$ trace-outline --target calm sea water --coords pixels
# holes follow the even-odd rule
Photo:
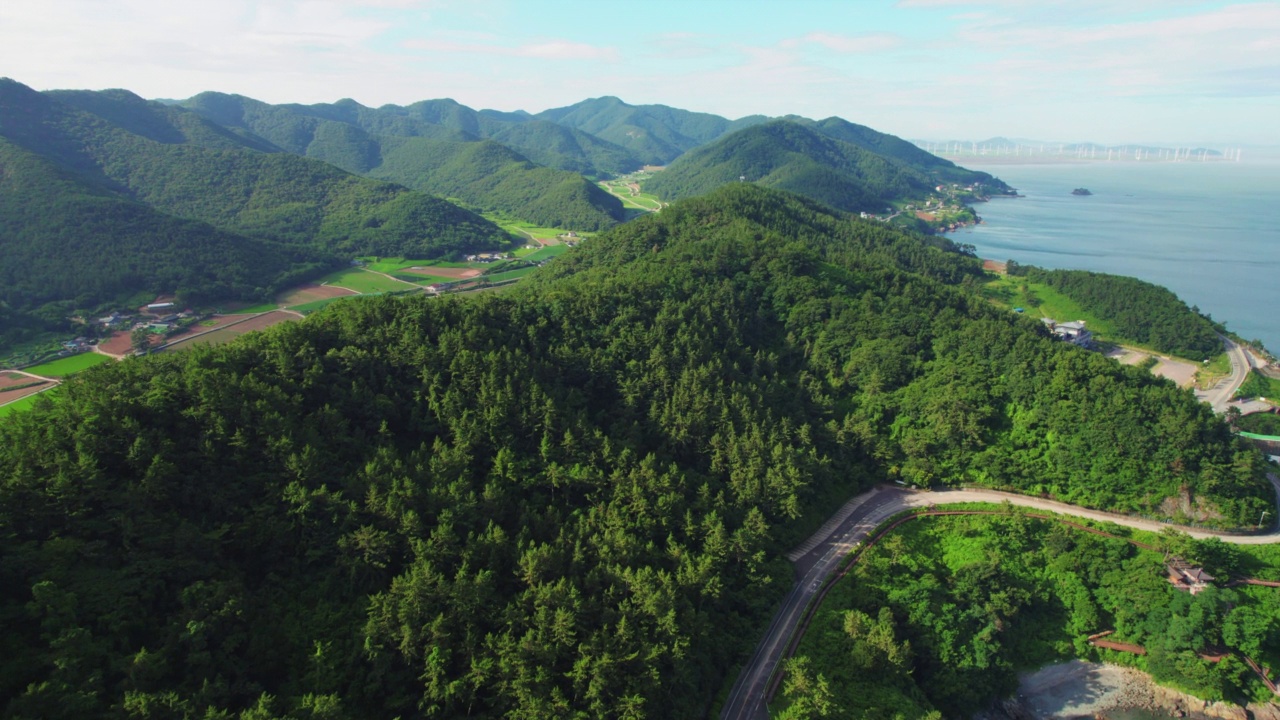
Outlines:
[[[1081,269],[1133,276],[1165,286],[1247,339],[1261,339],[1272,352],[1280,352],[1280,164],[1220,163],[1137,163],[1129,162],[1038,165],[989,165],[964,163],[968,168],[988,171],[1017,188],[1026,197],[996,200],[975,207],[985,223],[950,234],[955,241],[974,244],[982,258],[1016,261],[1048,268]],[[1072,196],[1071,189],[1084,186],[1095,194],[1086,197]]]

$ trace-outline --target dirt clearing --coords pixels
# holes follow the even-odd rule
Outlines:
[[[477,277],[483,274],[481,270],[473,268],[454,268],[427,266],[423,267],[417,266],[404,268],[400,272],[409,274],[433,277],[439,277],[455,279],[467,279]]]
[[[294,306],[331,298],[347,296],[358,294],[351,290],[341,287],[313,284],[308,284],[291,289],[281,294],[277,299],[277,303],[286,306]]]

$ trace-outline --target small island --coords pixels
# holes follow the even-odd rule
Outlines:
[[[1092,192],[1086,188],[1081,187],[1073,190],[1071,194],[1078,196],[1087,196],[1092,195]]]

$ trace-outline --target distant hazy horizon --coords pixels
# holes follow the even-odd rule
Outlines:
[[[271,103],[320,103],[350,97],[367,106],[449,97],[474,108],[539,110],[612,94],[632,104],[662,104],[734,118],[755,114],[842,118],[902,137],[989,137],[993,135],[1081,139],[1115,145],[1146,137],[1165,145],[1268,145],[1280,124],[1280,3],[1212,0],[1045,0],[1031,4],[1012,0],[801,0],[783,5],[762,0],[684,2],[654,0],[639,7],[586,5],[568,0],[523,3],[510,0],[227,0],[217,3],[174,3],[157,0],[48,0],[0,4],[0,69],[36,89],[129,89],[144,97],[183,98],[208,90],[241,94]]]

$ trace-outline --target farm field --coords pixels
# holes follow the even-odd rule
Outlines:
[[[124,356],[131,352],[132,348],[131,331],[121,330],[113,333],[111,337],[100,341],[98,345],[99,352],[115,356]]]
[[[333,297],[319,300],[289,308],[292,312],[307,315],[316,312],[333,303],[345,299],[344,297]],[[353,297],[360,297],[359,296],[345,296],[346,298]]]
[[[32,383],[28,386],[8,389],[0,388],[0,404],[6,404],[35,394],[52,387],[55,383],[37,381],[31,378],[23,378],[28,383]]]
[[[231,341],[249,332],[264,329],[283,322],[294,321],[301,319],[294,313],[277,310],[198,336],[176,342],[168,346],[164,350],[185,350],[200,344],[221,345]],[[337,300],[332,298],[328,301]]]
[[[655,212],[661,209],[664,205],[659,198],[651,194],[636,190],[631,185],[638,185],[639,181],[649,176],[639,177],[629,177],[608,181],[599,182],[598,186],[620,199],[626,208],[642,210],[648,212]]]
[[[314,302],[320,300],[358,294],[356,291],[342,287],[309,283],[284,292],[276,299],[279,306],[289,307]],[[268,309],[275,309],[274,306]]]
[[[557,245],[542,248],[529,255],[521,258],[529,262],[538,262],[560,256],[572,248],[564,245]]]
[[[74,374],[96,365],[112,361],[108,356],[94,352],[87,352],[63,358],[25,369],[29,373],[49,377],[62,377]]]
[[[477,277],[483,273],[480,269],[469,267],[461,268],[430,266],[413,266],[404,268],[400,272],[404,274],[438,278],[449,280],[467,279]]]
[[[414,288],[412,284],[397,280],[376,272],[362,268],[350,268],[333,273],[320,279],[320,283],[347,289],[362,294],[389,292]]]
[[[0,372],[0,393],[3,393],[6,389],[24,385],[38,381],[34,378],[14,372]]]
[[[33,406],[39,396],[38,394],[32,394],[15,401],[0,405],[0,418],[4,417],[17,412],[21,412],[26,410]]]
[[[214,330],[217,328],[244,321],[244,315],[221,315],[204,320],[192,326],[185,331],[165,338],[164,343],[178,342],[191,337]]]

